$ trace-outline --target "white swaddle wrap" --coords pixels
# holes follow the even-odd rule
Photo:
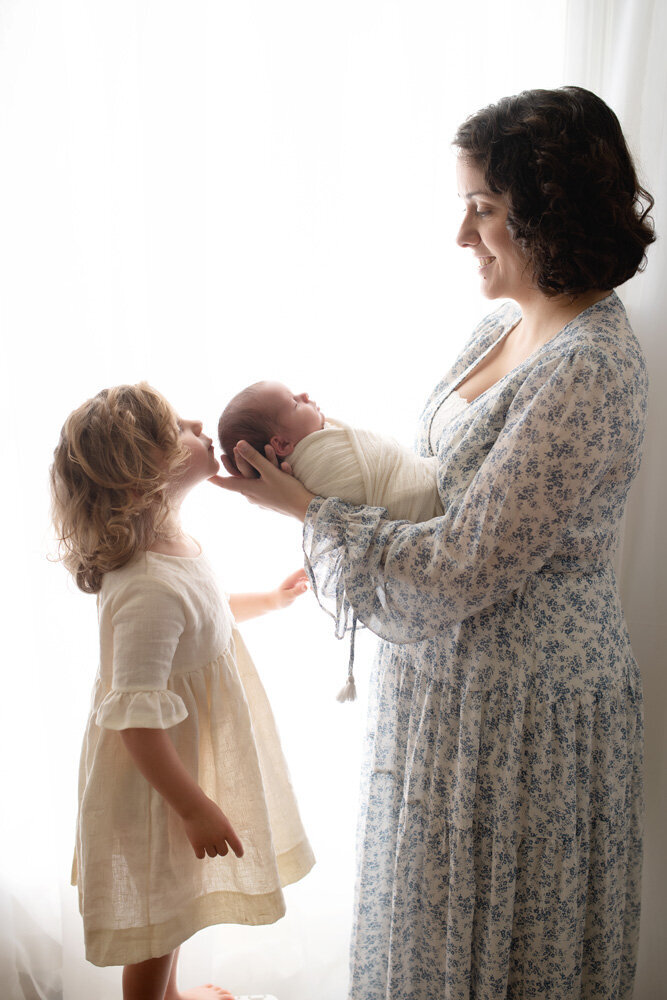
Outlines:
[[[437,490],[437,457],[420,457],[391,438],[351,427],[339,421],[328,420],[323,429],[308,435],[299,442],[287,459],[295,475],[309,491],[319,496],[339,498],[353,503],[386,508],[392,520],[425,521],[442,514],[443,510]]]

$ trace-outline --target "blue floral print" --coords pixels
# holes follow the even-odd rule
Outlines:
[[[385,510],[318,498],[310,504],[304,534],[306,562],[318,600],[335,618],[338,636],[357,618],[382,638],[373,670],[358,836],[358,872],[350,990],[351,1000],[515,1000],[538,997],[554,1000],[628,1000],[632,995],[639,920],[642,807],[642,686],[624,622],[611,562],[630,485],[638,470],[646,414],[647,382],[644,358],[617,295],[613,293],[581,314],[501,381],[455,414],[434,442],[431,432],[443,403],[481,358],[519,319],[518,307],[508,303],[480,323],[454,367],[435,388],[422,414],[416,450],[439,458],[439,489],[445,515],[421,524],[389,521]]]

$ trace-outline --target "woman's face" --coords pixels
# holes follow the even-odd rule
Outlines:
[[[459,197],[465,202],[464,219],[457,236],[457,242],[459,246],[471,249],[478,268],[482,294],[491,299],[500,297],[513,299],[520,302],[526,292],[535,290],[526,267],[525,258],[514,242],[507,228],[507,203],[503,195],[494,193],[489,190],[482,171],[474,162],[459,155],[457,163],[457,180]]]

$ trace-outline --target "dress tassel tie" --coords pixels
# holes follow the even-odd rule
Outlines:
[[[350,653],[347,682],[337,696],[337,701],[341,702],[352,701],[356,700],[357,694],[353,670],[355,646],[355,637],[357,622],[356,615],[353,620],[350,642]]]

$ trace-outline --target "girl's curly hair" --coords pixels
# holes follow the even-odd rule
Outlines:
[[[150,547],[169,509],[166,487],[177,480],[188,458],[188,451],[180,441],[178,419],[168,401],[146,382],[135,385],[123,385],[103,390],[72,413],[63,426],[50,471],[53,521],[59,543],[59,557],[73,576],[79,588],[86,593],[99,593],[103,574],[124,565],[138,551]]]
[[[638,182],[635,168],[616,115],[599,97],[584,88],[570,86],[552,90],[530,90],[501,100],[469,117],[458,129],[453,144],[483,171],[490,191],[507,196],[508,205],[507,228],[525,256],[538,288],[548,296],[614,288],[646,266],[646,247],[656,239],[650,213],[655,200]]]

